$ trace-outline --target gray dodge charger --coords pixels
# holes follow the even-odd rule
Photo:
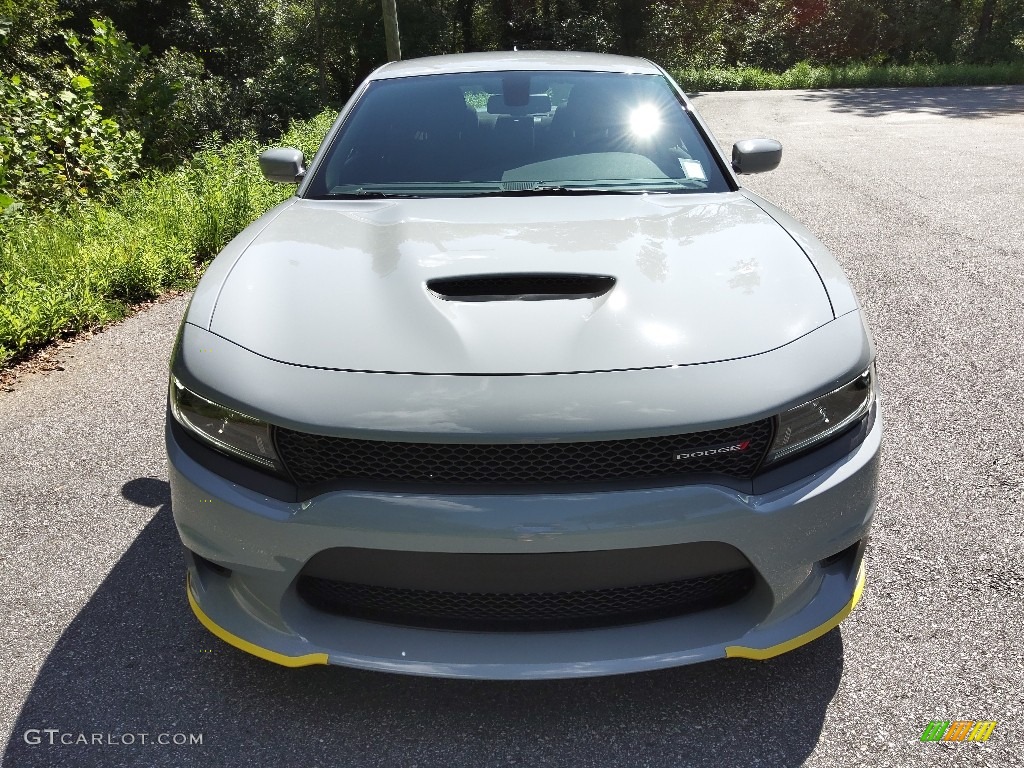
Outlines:
[[[786,213],[740,186],[737,176],[778,166],[782,146],[768,138],[740,141],[726,158],[678,85],[659,67],[644,60],[597,54],[515,52],[435,57],[388,64],[374,72],[351,98],[311,162],[295,149],[269,149],[259,160],[268,180],[299,185],[293,196],[247,227],[209,266],[192,299],[172,353],[166,433],[174,519],[186,550],[187,598],[200,623],[230,645],[285,666],[327,664],[435,676],[518,679],[615,674],[729,657],[768,659],[825,635],[853,609],[864,585],[863,554],[875,507],[881,426],[872,344],[851,285],[827,249]]]

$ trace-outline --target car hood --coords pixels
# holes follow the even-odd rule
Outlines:
[[[223,278],[208,330],[263,356],[296,365],[345,370],[439,374],[534,374],[632,369],[703,363],[751,356],[785,345],[834,319],[829,298],[813,265],[784,229],[758,206],[738,193],[686,195],[547,196],[365,201],[297,201],[264,226]],[[474,275],[540,273],[599,275],[615,278],[614,286],[597,297],[547,300],[448,300],[426,287],[429,280]]]

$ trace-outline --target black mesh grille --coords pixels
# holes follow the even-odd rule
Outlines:
[[[721,474],[741,479],[750,478],[769,445],[772,431],[771,419],[740,426],[691,434],[586,442],[494,444],[390,442],[330,437],[277,428],[277,444],[282,460],[300,486],[327,483],[401,483],[479,486],[527,486],[580,484],[623,480],[662,481],[697,473]]]
[[[740,598],[752,588],[754,581],[751,569],[744,569],[666,583],[568,592],[528,593],[479,593],[447,592],[377,586],[301,576],[298,585],[299,594],[312,606],[331,613],[404,625],[449,629],[478,630],[535,631],[616,625],[669,617],[725,605]]]
[[[594,275],[559,274],[536,274],[486,275],[436,279],[428,281],[428,289],[445,298],[459,300],[492,300],[530,298],[585,298],[599,296],[611,289],[615,282],[614,277]]]

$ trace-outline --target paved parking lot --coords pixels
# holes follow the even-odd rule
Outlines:
[[[0,732],[7,741],[1,768],[36,766],[578,766],[1011,766],[1021,760],[1024,619],[1021,496],[1024,489],[1024,179],[1024,87],[716,94],[695,99],[723,146],[748,136],[773,135],[786,146],[781,168],[747,183],[809,225],[836,253],[858,288],[878,349],[887,430],[878,515],[867,557],[868,581],[863,602],[839,630],[786,656],[762,663],[735,661],[606,679],[505,683],[419,679],[332,668],[284,670],[226,647],[201,628],[187,608],[178,544],[171,517],[162,444],[166,357],[187,297],[155,305],[111,330],[61,351],[63,370],[26,376],[11,392],[0,392],[0,655]],[[920,732],[933,719],[995,720],[999,723],[987,744],[920,743]]]

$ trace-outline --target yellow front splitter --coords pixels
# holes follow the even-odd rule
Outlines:
[[[215,623],[200,607],[194,596],[189,575],[187,579],[187,591],[189,603],[194,613],[203,626],[213,634],[227,643],[243,651],[268,661],[287,667],[293,668],[314,665],[328,665],[328,655],[324,653],[315,653],[298,656],[288,656],[256,645],[237,636]]]
[[[744,658],[756,660],[764,660],[786,653],[821,637],[842,622],[853,610],[861,598],[866,578],[865,568],[863,562],[859,570],[854,591],[850,601],[834,616],[820,625],[790,640],[762,649],[739,646],[726,646],[726,658]],[[192,591],[190,575],[187,579],[187,591],[189,603],[195,615],[205,628],[225,642],[245,652],[271,662],[290,668],[328,664],[328,655],[324,653],[314,653],[297,656],[288,656],[256,645],[235,635],[217,624],[200,608]]]
[[[763,649],[759,649],[742,646],[726,646],[726,658],[745,658],[757,660],[765,660],[788,652],[796,648],[811,642],[829,632],[850,614],[861,598],[864,586],[866,575],[864,563],[862,562],[859,569],[854,592],[849,602],[834,616],[822,624],[790,640]]]

